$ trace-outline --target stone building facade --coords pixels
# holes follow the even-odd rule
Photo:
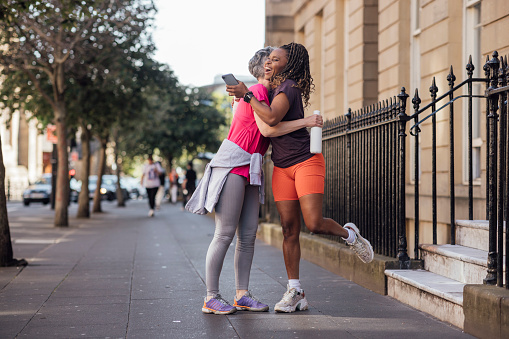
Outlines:
[[[502,56],[509,54],[509,40],[504,32],[509,31],[509,1],[502,0],[274,0],[266,0],[266,45],[279,45],[293,41],[305,44],[310,54],[311,70],[316,89],[311,98],[311,104],[306,114],[318,109],[323,113],[325,120],[346,114],[348,108],[355,110],[397,96],[403,86],[410,95],[408,106],[412,111],[412,97],[417,89],[422,102],[421,107],[431,101],[429,90],[434,78],[440,95],[449,89],[447,77],[452,67],[459,83],[467,78],[465,67],[470,55],[475,68],[473,77],[484,77],[483,65],[495,50]],[[407,137],[407,236],[413,237],[413,186],[416,179],[420,181],[420,238],[423,243],[431,241],[430,228],[426,226],[431,223],[431,142],[429,121],[422,126],[422,136],[418,147],[420,154],[419,179],[412,173],[414,142]],[[448,173],[449,129],[447,114],[437,115],[437,157],[438,205],[439,243],[447,243],[449,239],[449,177]],[[486,109],[480,103],[474,105],[473,117],[474,207],[474,219],[485,219],[486,177]],[[467,219],[467,188],[466,105],[459,100],[455,107],[455,169],[456,219]],[[482,95],[485,88],[476,85],[474,92]]]
[[[23,109],[20,109],[10,114],[6,111],[1,112],[0,117],[0,132],[4,165],[6,173],[5,186],[10,199],[20,200],[23,190],[28,186],[29,182],[33,182],[40,178],[42,174],[51,172],[51,160],[52,144],[47,139],[46,134],[42,134],[39,130],[37,124],[37,119],[30,119],[30,114]]]

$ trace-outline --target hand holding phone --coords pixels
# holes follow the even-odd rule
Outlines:
[[[231,74],[228,74],[222,75],[222,78],[227,85],[229,85],[233,86],[239,84],[238,80],[230,73]]]

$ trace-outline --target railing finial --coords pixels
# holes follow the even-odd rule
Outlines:
[[[415,111],[418,111],[421,101],[421,100],[418,93],[418,89],[416,87],[414,96],[412,100],[413,107]]]
[[[398,99],[400,100],[401,106],[400,115],[406,115],[405,110],[406,112],[406,103],[407,99],[409,96],[406,92],[406,91],[405,87],[402,87],[401,90],[400,94],[398,94]]]
[[[468,62],[466,66],[467,74],[469,78],[473,76],[473,72],[475,69],[475,67],[472,62],[472,57],[473,56],[469,55],[469,58]]]
[[[484,65],[483,64],[483,68],[485,75],[485,77],[488,78],[490,73],[489,58],[488,54],[486,57],[486,61]]]
[[[450,68],[450,72],[447,77],[448,82],[451,89],[454,87],[454,82],[456,79],[456,77],[453,72],[453,67],[451,64]]]
[[[346,114],[345,114],[347,121],[347,130],[348,132],[351,128],[352,112],[351,108],[348,108],[348,110]]]
[[[494,51],[492,55],[493,57],[487,63],[490,69],[489,74],[491,80],[490,85],[491,88],[497,88],[498,82],[498,70],[500,66],[500,62],[498,56],[498,52]]]
[[[435,100],[437,95],[438,89],[437,85],[436,87],[436,82],[435,77],[433,77],[432,84],[429,89],[429,90],[431,94],[432,99]]]

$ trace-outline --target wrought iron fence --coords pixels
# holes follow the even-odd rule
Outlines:
[[[485,65],[484,70],[489,83],[487,83],[486,96],[488,148],[487,157],[487,175],[488,179],[487,186],[487,216],[489,223],[489,239],[488,272],[485,283],[503,286],[504,278],[504,266],[506,286],[509,290],[509,266],[507,246],[505,255],[506,261],[504,265],[504,242],[509,245],[509,232],[506,232],[504,240],[504,229],[507,224],[509,209],[509,164],[508,145],[509,139],[507,135],[509,119],[507,117],[508,112],[509,80],[509,70],[507,57],[500,59],[496,50]]]
[[[402,267],[408,266],[405,225],[405,155],[406,101],[408,96],[403,88],[399,96],[354,112],[349,111],[344,117],[339,117],[325,123],[323,133],[323,152],[326,159],[326,175],[324,203],[324,216],[332,218],[342,224],[353,221],[371,242],[376,253],[400,258]]]
[[[323,152],[326,159],[326,176],[323,214],[343,224],[350,221],[356,223],[371,242],[376,253],[399,258],[401,268],[408,267],[405,206],[406,122],[414,122],[409,131],[413,138],[414,212],[414,258],[419,259],[420,195],[419,184],[419,139],[423,123],[431,118],[431,196],[432,242],[437,245],[438,204],[437,163],[437,115],[443,110],[448,109],[449,135],[449,194],[450,226],[450,242],[453,246],[456,241],[455,139],[454,132],[457,127],[455,123],[455,102],[463,98],[467,108],[467,141],[468,216],[471,221],[474,217],[473,170],[473,100],[486,100],[486,214],[489,224],[489,241],[488,270],[485,283],[503,286],[505,273],[505,281],[509,281],[509,265],[507,249],[504,257],[504,242],[509,243],[509,232],[503,233],[509,216],[509,145],[508,128],[509,67],[507,57],[500,60],[496,50],[483,67],[485,78],[473,78],[474,68],[471,58],[466,66],[467,79],[457,85],[452,66],[447,77],[449,90],[438,97],[438,89],[434,77],[430,89],[430,103],[420,108],[421,100],[417,88],[412,100],[413,115],[406,115],[407,96],[404,87],[398,96],[326,122],[323,129]],[[262,208],[262,217],[269,221],[278,221],[278,216],[271,189],[272,162],[265,161],[267,202]],[[487,85],[484,94],[474,94],[473,87],[475,83]],[[324,236],[332,240],[340,241],[339,237]]]
[[[326,173],[323,212],[325,217],[331,218],[342,224],[353,221],[371,242],[376,253],[399,258],[401,267],[408,267],[409,259],[407,252],[405,218],[405,133],[407,118],[405,110],[408,96],[403,88],[398,96],[354,112],[349,111],[346,115],[325,122],[323,130],[323,153],[326,159]],[[266,194],[268,199],[262,209],[262,217],[269,221],[277,221],[278,217],[270,187],[272,168],[272,163],[265,160],[265,172],[267,176]],[[340,237],[322,236],[340,242]],[[303,223],[303,231],[308,232]]]
[[[416,122],[410,129],[410,133],[414,136],[415,140],[414,144],[416,148],[414,162],[414,173],[417,178],[419,162],[417,148],[421,124],[431,117],[432,139],[432,220],[433,244],[437,243],[437,145],[436,118],[438,113],[443,109],[449,109],[449,164],[450,242],[453,246],[456,241],[456,217],[455,166],[455,143],[454,132],[455,102],[459,99],[466,99],[468,113],[467,117],[468,185],[468,203],[469,219],[473,221],[473,189],[472,136],[473,122],[472,115],[474,99],[485,99],[486,105],[486,155],[486,216],[489,222],[489,238],[488,271],[484,283],[489,284],[496,284],[503,287],[503,246],[504,222],[508,219],[509,203],[509,174],[506,169],[509,165],[507,132],[507,97],[509,90],[508,81],[509,71],[506,58],[500,61],[496,50],[492,58],[488,58],[483,68],[486,78],[473,78],[473,72],[475,68],[470,57],[466,67],[467,79],[455,86],[456,77],[451,66],[447,79],[449,86],[449,90],[437,98],[438,89],[434,78],[430,88],[431,102],[424,107],[420,108],[421,101],[417,89],[413,100],[414,114],[408,118]],[[418,257],[419,231],[419,184],[416,179],[414,196],[415,202],[415,231],[416,257]],[[486,84],[486,90],[484,95],[473,94],[472,86],[476,83]],[[509,277],[508,263],[506,260],[506,282]],[[457,95],[466,89],[468,94],[464,95]],[[432,112],[422,119],[423,112]],[[446,101],[437,109],[438,103]]]

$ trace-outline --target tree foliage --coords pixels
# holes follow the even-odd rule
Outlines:
[[[178,84],[178,81],[168,66],[154,62],[150,67],[151,81],[143,90],[143,94],[147,103],[141,111],[141,120],[128,121],[121,140],[122,144],[122,150],[128,155],[133,156],[143,154],[150,154],[157,148],[170,164],[172,159],[180,157],[184,153],[192,155],[205,150],[216,151],[221,140],[220,128],[225,122],[225,115],[215,107],[214,99],[204,91],[197,88],[187,88]]]
[[[6,0],[0,5],[0,46],[6,46],[0,54],[0,64],[3,74],[8,78],[15,73],[20,81],[19,87],[30,92],[23,97],[30,101],[44,99],[46,104],[50,106],[53,113],[50,117],[57,127],[58,145],[58,162],[55,213],[55,226],[67,226],[67,203],[69,195],[67,141],[67,127],[69,99],[66,92],[72,80],[89,76],[93,78],[107,72],[108,58],[112,57],[110,53],[105,53],[105,49],[119,47],[127,41],[138,41],[128,47],[135,50],[151,40],[146,31],[151,23],[151,17],[154,12],[154,6],[152,0],[88,0],[72,1],[50,0]],[[44,110],[33,109],[36,115]],[[9,87],[15,90],[14,86]]]

